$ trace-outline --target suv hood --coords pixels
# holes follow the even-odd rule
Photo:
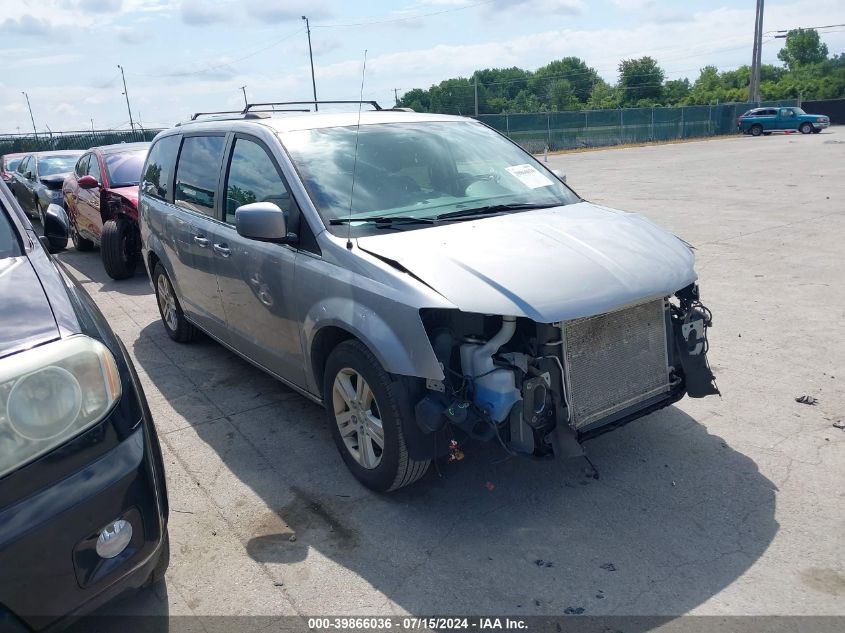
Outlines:
[[[511,214],[420,229],[358,238],[358,247],[376,256],[396,263],[442,295],[463,312],[524,316],[538,322],[549,323],[599,314],[644,300],[670,295],[696,280],[693,252],[685,242],[639,215],[582,202],[573,205]]]
[[[58,338],[59,332],[52,310],[42,287],[40,280],[26,256],[0,258],[0,297],[14,297],[14,301],[8,300],[0,301],[0,358]]]

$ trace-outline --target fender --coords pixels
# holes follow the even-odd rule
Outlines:
[[[442,380],[444,375],[431,346],[418,311],[408,306],[396,304],[379,311],[383,314],[390,314],[396,323],[401,323],[403,329],[399,333],[375,311],[350,297],[333,296],[324,298],[310,307],[303,321],[303,341],[309,388],[318,394],[322,385],[317,385],[311,352],[315,339],[320,331],[327,327],[336,327],[348,332],[364,343],[377,358],[386,371],[398,375]]]

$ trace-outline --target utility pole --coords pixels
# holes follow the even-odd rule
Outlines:
[[[478,84],[477,75],[475,75],[474,80],[474,111],[476,119],[479,115],[478,98]]]
[[[309,21],[307,17],[303,15],[301,20],[304,20],[306,24],[306,28],[308,39],[309,50],[309,54],[311,69],[312,83],[313,93],[315,104],[315,113],[318,109],[316,87],[314,69],[313,55],[311,42],[310,31],[310,26]]]
[[[762,37],[764,0],[757,0],[756,4],[755,25],[754,39],[751,70],[749,85],[749,102],[760,102],[760,71],[762,47]]]
[[[133,133],[134,133],[134,122],[132,116],[128,95],[128,92],[126,87],[125,76],[123,68],[119,63],[117,66],[120,70],[123,81],[124,91],[123,93],[125,97],[130,121],[130,126]]]
[[[399,104],[398,93],[399,88],[394,88],[395,104],[398,107]]]
[[[245,107],[249,106],[248,105],[248,101],[246,91],[245,89],[246,87],[245,85],[240,87],[243,92]]]
[[[28,96],[26,92],[21,93],[25,96],[28,107],[35,136],[36,141],[38,137],[36,126],[35,124],[30,102]]]

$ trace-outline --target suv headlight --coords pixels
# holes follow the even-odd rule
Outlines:
[[[97,340],[84,336],[75,336],[31,349],[0,360],[0,477],[59,446],[103,419],[121,396],[121,382],[115,359],[107,347]]]

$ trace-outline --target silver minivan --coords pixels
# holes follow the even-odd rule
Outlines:
[[[364,485],[379,491],[394,490],[420,479],[433,459],[456,454],[469,438],[497,442],[506,453],[558,457],[583,455],[581,442],[681,399],[718,393],[706,357],[710,313],[700,302],[691,246],[642,217],[581,200],[559,177],[503,135],[470,118],[379,109],[345,113],[272,114],[265,105],[229,115],[198,116],[156,136],[144,169],[139,202],[143,254],[166,330],[175,341],[189,342],[200,330],[326,409],[336,444],[348,468]]]

